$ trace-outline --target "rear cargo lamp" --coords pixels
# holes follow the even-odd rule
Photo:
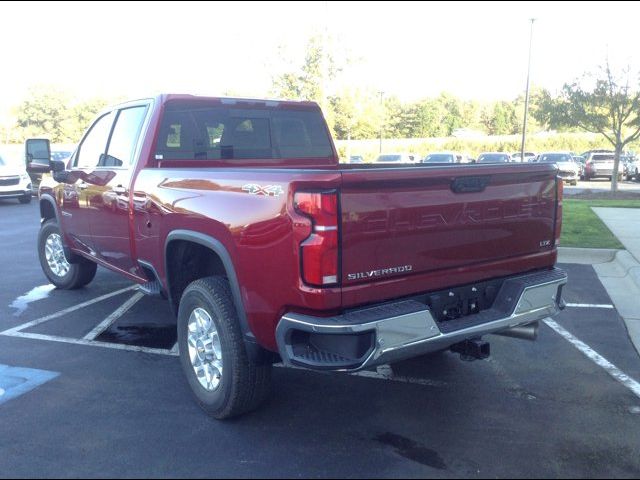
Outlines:
[[[297,212],[306,216],[312,220],[312,234],[301,243],[301,257],[302,275],[304,282],[310,285],[321,287],[336,285],[338,281],[338,208],[337,192],[333,191],[327,192],[296,192],[294,198],[294,207]]]

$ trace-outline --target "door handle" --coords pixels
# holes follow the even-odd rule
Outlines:
[[[113,187],[112,191],[117,194],[120,195],[126,194],[127,192],[126,188],[121,185],[119,185],[114,187]]]

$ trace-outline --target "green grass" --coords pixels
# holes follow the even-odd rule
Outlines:
[[[568,199],[563,199],[563,221],[560,245],[566,247],[606,248],[619,249],[625,248],[594,212],[591,207],[609,207],[640,208],[640,200],[588,200]]]

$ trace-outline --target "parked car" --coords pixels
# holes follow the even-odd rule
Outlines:
[[[359,155],[351,155],[349,158],[349,163],[355,164],[364,163],[364,157]]]
[[[537,162],[540,163],[552,163],[557,166],[559,175],[564,181],[569,183],[574,186],[577,185],[577,182],[580,177],[580,168],[579,164],[575,162],[572,155],[567,152],[547,152],[539,154]]]
[[[636,173],[634,169],[635,168],[634,157],[630,155],[625,154],[620,156],[620,160],[619,167],[622,171],[622,175],[625,180],[630,181],[635,177]]]
[[[580,171],[579,170],[580,180],[584,180],[585,167],[586,161],[585,157],[584,157],[577,155],[572,155],[573,160],[576,162],[579,167]]]
[[[511,156],[507,153],[499,152],[486,152],[480,154],[477,159],[477,163],[508,163],[512,162]]]
[[[639,158],[634,156],[631,161],[629,165],[629,170],[632,177],[631,179],[635,179],[636,181],[640,181],[640,160]]]
[[[416,163],[415,157],[407,153],[393,153],[389,154],[383,154],[378,156],[375,163]]]
[[[18,199],[20,203],[26,204],[31,202],[32,198],[32,182],[24,167],[20,164],[12,165],[0,155],[0,199],[8,199],[13,198]]]
[[[524,152],[524,160],[521,160],[521,152],[513,152],[515,153],[511,154],[512,161],[517,162],[531,162],[537,157],[536,153],[532,152]]]
[[[610,152],[602,153],[592,152],[587,155],[586,159],[584,179],[588,181],[597,178],[607,178],[611,180],[613,176],[614,166],[614,160],[615,152]],[[618,180],[622,180],[623,173],[619,168]]]
[[[437,152],[431,153],[424,157],[421,161],[421,163],[472,163],[470,158],[465,154],[454,152],[447,151],[443,152]]]
[[[615,154],[615,151],[608,149],[593,149],[582,153],[579,155],[586,158],[590,155],[596,153],[600,153]]]
[[[341,165],[317,103],[208,98],[185,95],[164,95],[108,108],[91,124],[69,162],[50,161],[52,174],[44,177],[39,190],[41,224],[37,247],[43,273],[61,291],[88,285],[95,277],[97,263],[138,284],[145,293],[165,297],[176,314],[180,364],[198,404],[215,418],[229,418],[257,408],[268,395],[272,363],[318,370],[358,371],[450,348],[467,360],[486,358],[491,351],[482,336],[495,333],[534,339],[536,323],[559,312],[567,274],[554,267],[561,227],[561,185],[551,164],[495,165],[457,164],[445,169],[426,165],[396,168],[408,155],[382,156],[384,162],[353,169]],[[35,159],[50,160],[48,140],[27,140],[26,150]],[[220,142],[208,134],[209,125],[220,126]]]

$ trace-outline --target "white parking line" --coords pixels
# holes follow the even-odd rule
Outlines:
[[[567,303],[566,305],[567,307],[582,308],[598,308],[609,309],[613,309],[616,308],[612,305],[608,304],[583,304],[571,303]]]
[[[548,318],[543,321],[546,324],[569,342],[580,351],[588,358],[601,367],[616,380],[627,388],[640,399],[640,384],[620,370],[614,365],[583,342],[578,339],[552,319]]]
[[[145,294],[141,292],[136,292],[132,297],[111,314],[83,338],[86,340],[94,340],[114,323],[118,319],[138,302]]]
[[[97,347],[136,352],[140,352],[170,356],[179,356],[170,350],[153,348],[138,346],[112,343],[72,338],[62,337],[40,334],[24,332],[12,332],[5,335],[13,337],[57,342],[77,345]]]
[[[94,304],[112,297],[137,288],[137,284],[132,286],[122,289],[93,299],[57,312],[23,324],[17,326],[2,332],[0,332],[0,335],[9,335],[46,322],[64,315]]]

